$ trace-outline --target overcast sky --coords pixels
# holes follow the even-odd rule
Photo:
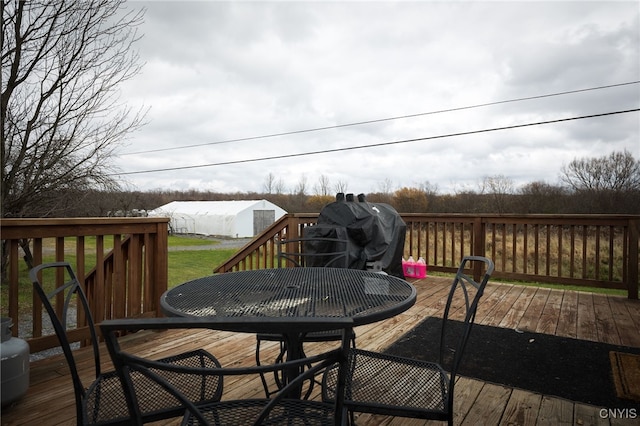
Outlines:
[[[287,193],[304,181],[310,195],[322,174],[333,184],[346,184],[349,193],[365,193],[429,183],[443,193],[478,189],[484,177],[503,175],[517,186],[536,181],[557,183],[561,168],[575,158],[596,157],[626,149],[640,160],[640,114],[636,112],[550,124],[479,133],[475,131],[640,108],[640,83],[520,101],[514,100],[640,81],[640,6],[639,2],[424,2],[293,2],[135,1],[129,7],[146,7],[143,39],[137,44],[144,66],[142,73],[123,86],[123,97],[132,107],[149,106],[148,124],[129,139],[116,160],[128,188],[144,190],[162,189],[261,192],[269,172],[282,181]],[[412,140],[416,141],[294,157],[290,155]],[[182,169],[130,174],[134,172],[173,168]],[[287,158],[242,162],[280,156]],[[257,137],[304,131],[281,136]],[[342,126],[367,121],[373,123]]]

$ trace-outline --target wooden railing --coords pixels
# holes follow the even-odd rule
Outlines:
[[[26,253],[19,242],[30,239],[29,249],[33,265],[54,261],[69,261],[84,284],[96,324],[105,319],[126,317],[157,316],[160,295],[167,289],[168,259],[168,218],[77,218],[73,219],[2,219],[1,236],[7,260],[6,273],[7,282],[3,284],[3,316],[7,315],[13,319],[13,335],[18,335],[18,323],[21,327],[20,336],[28,341],[32,353],[60,345],[55,336],[43,323],[42,305],[33,292],[26,264],[23,259]],[[89,336],[86,325],[79,314],[77,330],[73,335],[73,341],[83,341]],[[24,324],[30,324],[29,329],[24,329]]]
[[[497,266],[493,277],[507,279],[627,290],[628,298],[638,299],[638,276],[639,258],[638,253],[640,216],[594,215],[507,215],[402,214],[408,229],[405,240],[405,257],[425,258],[430,271],[452,273],[463,255],[482,255],[492,258]],[[274,241],[283,236],[295,237],[302,234],[302,229],[317,222],[317,214],[291,214],[282,218],[213,272],[222,272],[250,269],[269,268],[274,266],[275,248]]]
[[[625,289],[629,298],[638,299],[639,238],[640,216],[591,216],[503,215],[497,216],[404,214],[403,219],[407,225],[405,256],[424,257],[431,272],[453,272],[462,255],[472,254],[489,256],[496,264],[495,278],[619,289]],[[28,239],[34,265],[51,261],[68,260],[83,279],[96,322],[109,318],[157,316],[160,295],[167,289],[168,259],[168,218],[84,218],[80,219],[2,219],[0,232],[8,263],[4,265],[7,281],[2,288],[2,316],[10,316],[15,324],[30,324],[28,329],[21,328],[20,336],[28,340],[33,352],[57,346],[57,340],[43,323],[41,306],[32,293],[19,241]],[[317,222],[318,214],[289,214],[278,220],[213,272],[218,272],[275,267],[277,247],[275,243],[279,238],[301,236],[304,228]],[[86,338],[82,324],[78,324],[77,341]],[[18,334],[18,327],[13,327],[14,334]]]
[[[318,214],[289,214],[284,216],[270,226],[215,270],[213,272],[218,273],[243,270],[262,269],[275,267],[277,250],[276,241],[283,238],[297,238],[302,236],[302,231],[304,227],[312,225],[316,223],[318,218]]]

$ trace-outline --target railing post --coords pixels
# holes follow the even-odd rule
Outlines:
[[[18,261],[19,263],[18,248],[18,240],[9,240],[9,261],[8,265],[9,269],[9,284],[8,295],[9,299],[8,308],[8,313],[14,324],[19,324],[19,286],[18,282],[19,270]],[[19,327],[17,326],[12,327],[12,335],[17,336]]]
[[[159,301],[161,296],[168,288],[168,222],[162,222],[157,224],[157,229],[153,246],[153,271],[151,275],[152,297],[152,310],[156,310],[158,316],[163,316],[159,308]]]
[[[485,221],[483,217],[478,217],[473,219],[473,256],[484,256],[486,255],[485,251],[486,243]],[[473,274],[476,281],[480,281],[482,276],[483,271],[481,270],[482,264],[479,262],[475,262]]]
[[[290,216],[290,224],[288,230],[288,234],[287,239],[297,239],[302,237],[302,233],[303,221],[299,218],[294,215]],[[286,249],[289,250],[289,248]]]
[[[299,218],[292,214],[289,218],[289,225],[287,229],[287,240],[298,239],[302,237],[303,231],[302,233],[303,222]],[[301,243],[298,242],[287,242],[285,251],[290,253],[294,253],[299,251],[298,247],[295,246]],[[288,267],[290,266],[289,262],[285,258],[284,263],[284,267]],[[296,256],[295,261],[300,263],[300,258]],[[282,266],[279,262],[278,267]],[[277,261],[280,262],[280,259]]]
[[[627,266],[627,283],[628,299],[638,299],[639,279],[639,270],[638,266],[639,260],[639,252],[638,247],[639,241],[640,219],[630,219],[628,224],[629,234],[628,232],[629,237],[628,245],[629,243]]]

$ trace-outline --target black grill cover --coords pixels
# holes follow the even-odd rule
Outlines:
[[[406,225],[395,209],[388,204],[380,203],[370,203],[365,200],[363,195],[358,196],[358,201],[349,201],[354,199],[349,196],[345,202],[339,193],[336,201],[325,206],[320,213],[317,225],[311,226],[304,229],[305,238],[320,237],[335,237],[342,238],[346,236],[349,240],[349,267],[356,269],[367,269],[366,262],[378,262],[384,272],[397,277],[404,278],[402,267],[402,260],[406,231]]]

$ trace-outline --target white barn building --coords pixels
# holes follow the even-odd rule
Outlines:
[[[238,201],[174,201],[151,211],[150,216],[170,218],[170,229],[173,233],[224,236],[239,238],[254,237],[288,212],[266,200],[240,200]]]

